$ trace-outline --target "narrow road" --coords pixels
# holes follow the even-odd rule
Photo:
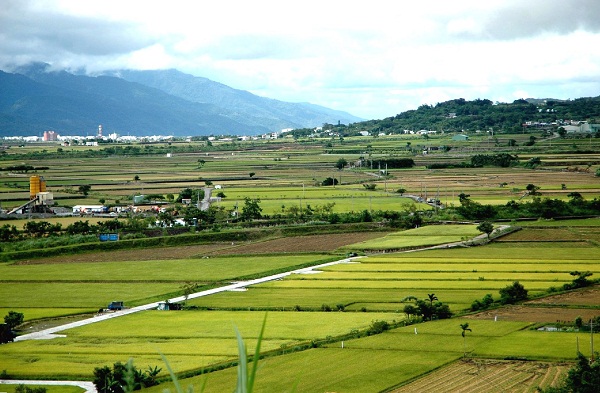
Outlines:
[[[18,385],[22,384],[30,386],[33,385],[43,385],[62,386],[66,385],[73,386],[77,386],[85,389],[85,393],[97,393],[97,390],[95,386],[92,382],[84,381],[61,381],[39,380],[0,380],[0,390],[2,390],[2,384],[14,384]]]

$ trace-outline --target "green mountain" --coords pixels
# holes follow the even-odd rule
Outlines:
[[[526,100],[522,99],[509,103],[495,103],[486,99],[478,99],[470,101],[460,98],[432,105],[422,105],[415,110],[410,110],[388,118],[363,122],[354,124],[352,128],[389,133],[401,133],[405,130],[419,131],[424,130],[448,131],[453,132],[482,130],[486,131],[491,128],[495,131],[521,131],[524,123],[528,122],[549,124],[568,120],[587,121],[594,123],[600,122],[600,97],[582,98],[572,100],[558,100],[548,99],[540,100],[530,99]]]

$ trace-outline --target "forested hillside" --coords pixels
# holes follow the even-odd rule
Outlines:
[[[402,133],[406,130],[418,131],[423,130],[430,130],[452,132],[483,130],[487,131],[491,128],[496,132],[505,132],[522,131],[523,124],[527,122],[550,124],[557,121],[560,125],[563,121],[588,121],[592,123],[600,123],[600,97],[569,100],[546,100],[532,99],[528,100],[520,99],[510,103],[494,103],[487,99],[478,99],[470,101],[460,98],[432,105],[422,105],[415,110],[410,110],[391,117],[380,120],[373,120],[351,124],[347,127],[341,126],[335,128],[348,135],[362,131],[368,131],[372,133]]]

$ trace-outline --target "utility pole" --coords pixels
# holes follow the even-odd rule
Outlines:
[[[594,347],[593,334],[594,320],[592,319],[590,319],[590,329],[591,339],[590,344],[591,342],[591,360],[593,363],[594,359]]]
[[[385,175],[384,186],[384,190],[387,194],[387,181],[388,171],[387,173],[388,169],[388,165],[386,162]]]

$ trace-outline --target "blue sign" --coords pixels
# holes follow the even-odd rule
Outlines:
[[[109,234],[101,234],[99,235],[99,239],[101,242],[110,241],[118,241],[119,239],[119,235],[116,233],[113,233]]]

